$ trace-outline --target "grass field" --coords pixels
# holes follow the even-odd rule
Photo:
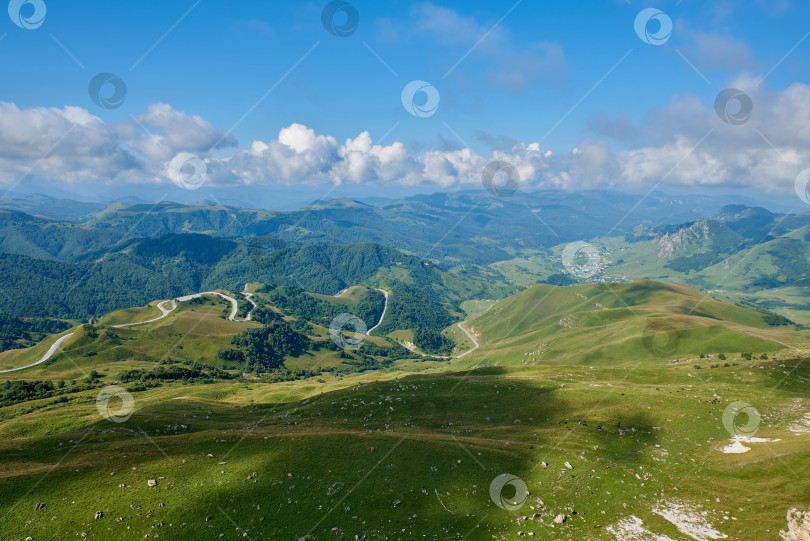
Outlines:
[[[803,420],[810,414],[810,362],[792,354],[803,352],[804,332],[764,324],[762,314],[709,298],[696,305],[695,289],[644,282],[566,287],[538,286],[499,302],[467,305],[472,317],[467,324],[483,346],[458,362],[416,358],[397,361],[388,369],[341,375],[327,372],[309,379],[269,383],[248,377],[229,381],[167,381],[157,387],[131,391],[132,415],[119,423],[104,417],[96,400],[123,370],[154,367],[164,358],[215,363],[215,352],[236,333],[257,323],[224,321],[222,304],[213,300],[185,305],[158,322],[122,329],[80,327],[61,353],[43,366],[0,376],[0,381],[79,379],[96,369],[101,377],[93,387],[58,397],[24,401],[0,409],[0,539],[303,539],[517,539],[634,539],[624,530],[641,520],[648,539],[698,539],[683,532],[714,532],[728,539],[777,539],[788,509],[809,504],[810,430]],[[746,444],[751,450],[740,455],[722,452],[733,438],[724,413],[737,400],[750,404],[760,415],[755,436],[772,440]],[[644,321],[678,322],[676,351],[669,340],[647,350],[643,341]],[[287,359],[288,367],[339,362],[336,352],[320,350],[321,357]],[[508,473],[527,485],[528,494],[491,484]],[[770,358],[743,358],[726,347],[743,344]],[[3,353],[0,361],[11,365],[36,351]],[[704,360],[687,351],[703,348],[713,356]],[[107,407],[118,412],[126,403],[114,397]],[[720,351],[728,353],[728,363],[717,362]],[[573,314],[571,327],[558,324]],[[527,358],[527,348],[541,351]],[[156,310],[141,309],[146,318]]]
[[[266,539],[382,537],[393,539],[515,539],[516,531],[533,532],[540,539],[614,539],[605,528],[630,515],[640,517],[651,530],[680,540],[676,528],[651,511],[662,502],[673,500],[707,512],[706,520],[731,539],[765,539],[782,527],[787,507],[806,504],[810,434],[790,434],[786,425],[808,407],[808,363],[754,363],[697,374],[685,367],[645,365],[633,369],[532,367],[421,375],[389,374],[386,381],[371,382],[368,376],[324,383],[177,385],[136,394],[136,411],[125,424],[99,420],[92,393],[18,417],[5,411],[0,469],[4,497],[0,509],[3,538],[66,539],[86,533],[89,538],[110,539],[160,535],[163,539],[239,538]],[[740,455],[720,453],[729,438],[720,421],[727,402],[748,398],[764,417],[758,436],[781,438]],[[531,495],[515,512],[499,508],[488,495],[490,482],[504,472],[524,480]],[[33,425],[59,425],[58,433],[37,434]],[[560,512],[568,517],[563,525],[552,522]],[[783,382],[783,367],[793,372]]]

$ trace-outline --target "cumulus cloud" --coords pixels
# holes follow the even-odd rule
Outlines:
[[[635,132],[627,139],[646,140],[647,144],[619,152],[616,156],[619,169],[618,177],[626,184],[637,186],[660,182],[666,185],[745,187],[756,187],[768,190],[790,190],[798,172],[810,164],[805,158],[810,150],[810,86],[798,82],[782,91],[767,91],[762,88],[757,78],[744,75],[730,81],[729,87],[744,91],[751,99],[753,106],[751,117],[742,125],[733,125],[723,122],[715,112],[713,104],[705,104],[693,96],[683,96],[648,114],[643,124],[633,127]],[[732,101],[728,104],[729,112],[737,112],[739,104]]]
[[[17,182],[34,174],[41,177],[49,177],[72,182],[91,181],[134,169],[139,166],[137,158],[121,146],[117,140],[114,127],[106,124],[83,108],[68,106],[62,109],[38,107],[20,109],[14,103],[0,102],[0,181],[7,184]]]
[[[184,149],[189,152],[208,152],[215,148],[234,146],[237,142],[230,134],[216,129],[210,122],[197,115],[190,115],[176,110],[164,103],[158,103],[148,106],[146,113],[133,117],[144,126],[160,129],[161,134],[157,137],[170,148],[179,149]]]
[[[493,143],[492,153],[479,154],[468,148],[437,147],[414,153],[399,141],[386,145],[376,144],[367,131],[340,143],[333,137],[298,123],[282,128],[273,139],[253,142],[243,149],[226,156],[212,149],[236,145],[236,140],[197,115],[189,115],[164,104],[151,105],[145,112],[118,123],[107,123],[79,107],[21,109],[14,104],[0,102],[0,182],[10,185],[25,177],[74,183],[167,182],[166,165],[178,152],[192,152],[205,160],[210,185],[347,184],[415,186],[426,185],[447,189],[480,186],[482,169],[493,159],[508,162],[518,170],[524,189],[558,187],[572,190],[604,186],[642,187],[654,185],[756,187],[771,190],[791,190],[795,175],[810,164],[810,86],[798,82],[781,91],[764,90],[756,77],[740,76],[728,84],[747,93],[755,106],[749,120],[740,126],[723,122],[715,112],[713,104],[692,95],[676,96],[669,103],[648,112],[638,124],[622,116],[615,119],[604,116],[590,124],[597,136],[585,138],[569,152],[553,153],[534,142],[524,142],[478,133],[476,139]]]

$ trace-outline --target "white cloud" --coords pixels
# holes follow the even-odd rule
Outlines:
[[[523,143],[491,137],[499,145],[491,154],[481,155],[469,149],[436,148],[418,154],[412,153],[399,141],[386,145],[375,144],[367,131],[339,143],[335,138],[298,123],[282,128],[275,139],[256,141],[229,156],[210,152],[215,143],[233,145],[236,141],[199,116],[188,115],[165,104],[153,104],[142,115],[117,123],[106,123],[80,107],[19,109],[15,104],[0,102],[0,182],[9,186],[22,177],[71,183],[166,183],[166,163],[179,152],[193,152],[205,159],[211,185],[251,185],[345,183],[349,184],[417,186],[425,184],[444,189],[480,186],[480,174],[491,160],[506,161],[518,169],[524,188],[553,187],[576,189],[604,186],[638,187],[656,185],[754,187],[770,190],[791,190],[795,175],[810,164],[810,86],[798,82],[781,91],[764,91],[755,77],[741,76],[728,83],[748,93],[754,105],[752,117],[739,127],[722,122],[714,112],[714,104],[690,95],[674,97],[670,102],[648,113],[640,124],[602,117],[593,126],[604,130],[601,138],[585,138],[572,151],[553,154],[536,143]],[[609,140],[621,147],[614,151]]]
[[[621,181],[633,185],[644,185],[661,181],[666,185],[754,187],[769,190],[790,190],[797,173],[810,164],[806,157],[810,151],[810,86],[798,82],[779,92],[762,90],[757,78],[743,75],[729,82],[729,87],[739,89],[750,95],[754,110],[748,121],[740,125],[731,125],[723,122],[715,113],[714,104],[705,104],[690,96],[675,99],[663,107],[649,114],[646,122],[635,130],[649,143],[617,154]],[[737,104],[731,103],[728,110],[736,111]]]
[[[32,175],[74,182],[87,181],[114,176],[120,172],[138,167],[137,158],[120,146],[114,134],[114,128],[106,124],[99,118],[78,107],[52,108],[35,107],[21,110],[14,103],[0,102],[0,182],[10,184]]]
[[[164,103],[157,103],[149,106],[146,112],[134,117],[138,122],[148,128],[156,128],[162,132],[162,141],[172,148],[198,153],[203,152],[208,152],[215,147],[226,147],[235,145],[236,141],[231,135],[217,129],[208,121],[197,115],[190,115],[176,110]],[[154,134],[155,130],[149,129]]]

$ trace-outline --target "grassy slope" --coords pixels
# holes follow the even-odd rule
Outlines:
[[[806,341],[784,327],[770,327],[764,322],[760,313],[716,300],[686,286],[660,284],[655,282],[643,281],[637,283],[585,285],[564,288],[545,285],[536,285],[496,304],[484,314],[471,320],[470,325],[481,338],[482,347],[464,360],[472,364],[489,358],[500,365],[549,360],[593,364],[622,362],[665,357],[673,358],[708,353],[752,352],[757,353],[777,351],[786,345],[802,346]],[[656,343],[671,341],[672,346],[665,353],[660,349],[644,347],[645,330]]]
[[[795,341],[799,335],[767,327],[758,313],[710,299],[699,305],[699,315],[686,315],[701,295],[690,288],[648,283],[563,287],[537,286],[486,309],[486,304],[472,305],[474,333],[484,337],[482,350],[451,364],[432,361],[400,361],[391,373],[370,372],[339,378],[329,374],[302,381],[268,384],[250,381],[205,384],[173,382],[135,394],[135,414],[123,425],[101,419],[96,408],[97,389],[71,395],[65,404],[47,398],[0,409],[0,538],[70,539],[83,532],[95,539],[141,538],[158,533],[162,539],[206,539],[210,538],[295,539],[310,532],[317,540],[368,535],[370,539],[514,539],[517,531],[533,532],[538,539],[612,539],[605,527],[634,513],[656,532],[680,539],[674,527],[649,511],[656,502],[671,497],[704,507],[712,524],[735,540],[771,537],[783,525],[786,508],[807,504],[810,434],[795,436],[784,429],[810,407],[810,363],[738,360],[730,367],[694,370],[691,363],[645,359],[637,338],[640,312],[653,319],[681,322],[689,328],[721,327],[731,335],[686,335],[681,344],[717,338],[722,343],[781,338]],[[184,304],[162,321],[89,338],[83,326],[63,352],[47,365],[0,379],[77,378],[91,368],[99,369],[106,385],[122,370],[150,366],[168,354],[175,359],[209,360],[233,333],[255,324],[222,320],[225,304],[211,300],[199,305]],[[729,440],[720,420],[724,408],[735,399],[751,402],[764,416],[758,436],[779,437],[783,441],[758,445],[742,456],[718,452]],[[503,472],[523,478],[533,494],[518,513],[499,509],[488,497],[489,482]],[[530,366],[465,369],[481,361],[518,364],[525,349],[540,340],[585,352]],[[575,312],[581,327],[560,328],[560,318]],[[578,511],[565,525],[552,525],[554,515]],[[587,357],[601,346],[604,359]],[[147,479],[158,479],[157,488],[146,487]]]
[[[661,247],[649,241],[628,242],[618,237],[592,239],[606,260],[606,267],[599,277],[606,281],[632,281],[647,279],[673,283],[684,283],[705,291],[718,292],[731,301],[746,300],[805,325],[810,324],[810,310],[807,305],[807,288],[805,284],[792,285],[797,276],[806,276],[810,254],[810,226],[804,226],[773,240],[744,249],[720,262],[699,271],[679,272],[666,266],[672,259],[687,256],[706,249],[703,244],[681,247],[672,257],[661,257]],[[559,258],[560,245],[549,250],[527,257],[493,263],[490,267],[500,272],[509,283],[524,287],[564,270]],[[785,280],[789,285],[778,287],[755,285],[759,280]],[[790,262],[785,256],[786,252],[795,257]]]
[[[695,375],[688,368],[645,365],[634,369],[533,367],[408,376],[371,383],[369,374],[342,381],[302,382],[274,385],[253,383],[171,386],[136,394],[136,413],[121,425],[99,420],[91,393],[58,407],[51,406],[3,422],[2,437],[13,436],[16,425],[58,425],[65,432],[0,442],[0,482],[3,486],[0,526],[6,535],[39,539],[72,539],[82,530],[95,539],[138,538],[157,533],[164,539],[238,538],[246,531],[251,539],[293,539],[311,532],[318,540],[367,534],[370,539],[514,539],[516,531],[533,532],[538,539],[612,539],[604,527],[634,513],[656,532],[680,539],[673,526],[650,512],[655,502],[671,497],[703,507],[710,522],[731,539],[765,539],[782,527],[787,507],[806,504],[810,434],[795,436],[783,430],[798,398],[807,409],[809,365],[802,362],[781,385],[785,365],[750,363]],[[729,442],[719,419],[728,401],[756,396],[765,421],[757,436],[780,437],[783,441],[757,446],[745,455],[723,455],[717,448]],[[488,497],[489,482],[503,472],[519,476],[533,494],[517,513],[499,509]],[[552,525],[553,516],[578,511],[565,525]],[[146,479],[158,479],[157,488],[147,488]],[[536,520],[519,519],[537,512]]]

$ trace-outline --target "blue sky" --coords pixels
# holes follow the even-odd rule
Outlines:
[[[801,162],[805,134],[792,139],[790,131],[766,118],[803,101],[810,45],[810,4],[790,1],[598,1],[446,2],[418,3],[353,1],[360,23],[350,37],[329,34],[321,22],[325,3],[181,1],[44,2],[48,10],[41,26],[27,31],[5,17],[0,30],[5,72],[0,101],[15,105],[15,121],[25,123],[28,138],[57,142],[60,126],[52,126],[41,108],[79,107],[104,124],[103,133],[82,133],[91,122],[85,117],[20,183],[61,182],[73,188],[96,183],[125,185],[165,181],[166,162],[177,152],[190,152],[206,162],[210,185],[353,183],[381,187],[423,185],[449,189],[471,185],[482,165],[499,156],[519,168],[527,187],[661,186],[766,189],[790,192],[794,176],[809,165]],[[753,98],[755,114],[745,126],[730,126],[712,118],[715,96],[728,86],[740,87]],[[441,99],[435,114],[424,119],[408,114],[401,102],[402,88],[413,79],[433,84]],[[661,46],[644,43],[633,29],[637,13],[652,5],[673,21],[672,36]],[[105,110],[88,96],[88,82],[99,72],[115,73],[126,85],[126,99],[118,109]],[[26,143],[22,136],[5,143],[9,186],[36,163],[37,153],[15,155],[13,149]],[[211,134],[204,142],[166,136],[166,122],[182,123],[195,115]],[[281,129],[301,125],[281,140],[297,142],[268,158]],[[346,139],[356,141],[356,162],[333,167],[335,161],[346,162]],[[93,156],[92,164],[58,157],[84,151]],[[139,138],[163,139],[162,152],[147,149]],[[164,104],[172,114],[142,116],[155,104]],[[120,147],[125,155],[98,167],[97,163]],[[749,159],[727,156],[750,144]],[[222,138],[227,147],[211,151],[209,146]],[[367,131],[372,148],[355,139]],[[697,146],[700,159],[693,163],[689,150]],[[287,158],[303,162],[289,169],[283,162]],[[242,151],[238,166],[226,161]],[[23,5],[23,16],[31,15],[33,5]],[[661,178],[679,162],[678,171]],[[61,115],[76,123],[74,113]],[[2,130],[16,129],[8,120]]]

